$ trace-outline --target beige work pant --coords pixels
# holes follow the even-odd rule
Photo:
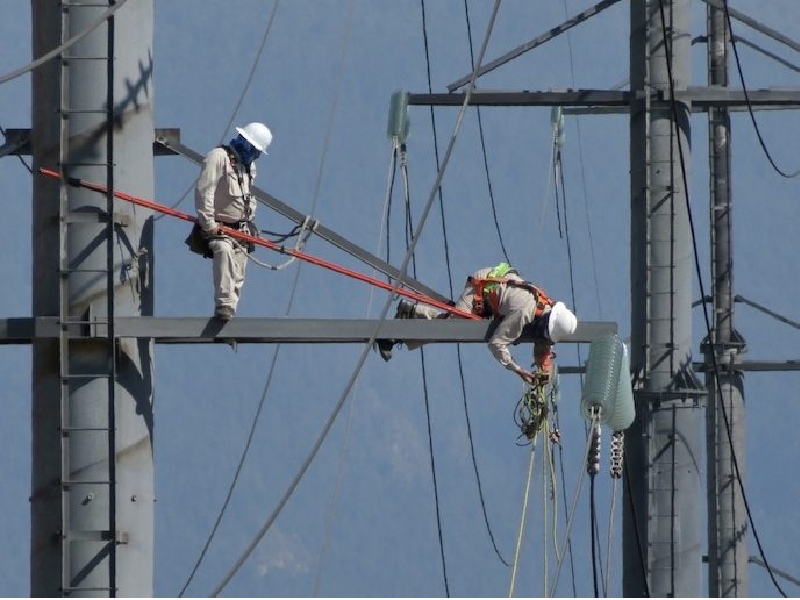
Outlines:
[[[213,254],[213,271],[215,308],[229,307],[235,312],[244,282],[247,258],[245,250],[229,236],[215,236],[208,242]]]
[[[418,319],[432,320],[438,318],[442,315],[442,311],[421,303],[418,303],[415,307],[413,318]],[[414,350],[423,346],[424,342],[405,342],[406,346],[408,350]]]

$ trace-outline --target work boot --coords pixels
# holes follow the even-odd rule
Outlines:
[[[234,310],[230,307],[226,306],[220,306],[215,309],[214,317],[222,322],[226,322],[230,321],[234,314]]]
[[[384,360],[388,362],[392,357],[392,350],[395,343],[394,340],[384,339],[380,339],[375,341],[380,355]]]
[[[405,299],[401,299],[398,304],[397,308],[394,319],[411,319],[415,317],[416,303]]]

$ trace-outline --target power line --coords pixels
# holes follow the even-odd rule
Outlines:
[[[734,445],[730,422],[725,404],[722,400],[718,366],[715,352],[710,352],[715,383],[715,394],[714,403],[719,397],[719,406],[724,422],[731,454],[731,459],[749,522],[761,557],[774,585],[782,596],[787,597],[785,593],[778,582],[767,560],[754,522],[745,490]],[[682,181],[684,188],[684,194],[691,234],[695,267],[699,285],[701,298],[706,298],[700,263],[692,211],[689,196],[688,180],[682,141],[678,134],[677,142]],[[670,88],[671,106],[672,116],[677,129],[679,120],[677,108],[677,102],[674,97],[674,78],[672,70],[672,55],[670,43],[665,43],[666,63]],[[659,8],[662,30],[665,41],[669,39],[666,24],[666,20],[663,0],[659,0]],[[712,329],[705,300],[702,305],[708,339],[712,338],[711,333]]]
[[[225,499],[205,544],[192,570],[179,595],[181,598],[193,578],[204,558],[225,513],[240,475],[242,467],[248,453],[267,394],[270,387],[281,346],[277,344],[260,400],[250,428],[247,440]],[[328,144],[334,121],[342,72],[344,68],[344,58],[349,37],[352,12],[352,2],[347,27],[347,31],[340,61],[341,67],[338,76],[334,93],[334,97],[323,144],[323,150],[312,205],[312,213],[316,206],[320,187],[320,183],[326,161]],[[256,59],[251,70],[250,75],[236,107],[226,128],[230,126],[249,85],[273,22],[279,1],[275,0],[273,7]],[[301,272],[302,265],[298,265],[293,281],[285,316],[289,316],[292,308]]]
[[[598,574],[596,556],[596,548],[599,542],[596,537],[595,532],[596,524],[595,487],[595,475],[593,472],[590,476],[590,505],[591,555],[594,597],[599,599]]]
[[[773,170],[783,177],[788,179],[797,177],[800,173],[800,169],[790,173],[783,171],[776,163],[768,149],[757,122],[755,116],[749,97],[738,52],[736,40],[733,33],[731,17],[728,6],[728,0],[723,0],[723,7],[731,39],[731,44],[734,54],[738,72],[748,110],[749,115],[760,145]]]
[[[492,529],[489,520],[476,457],[466,393],[466,388],[462,357],[460,344],[456,344],[456,349],[458,369],[461,387],[465,418],[470,451],[484,522],[495,553],[499,559],[508,568],[510,565],[500,552]],[[440,185],[438,195],[441,216],[445,261],[447,270],[450,298],[454,296],[452,273],[444,206],[443,192]],[[432,92],[431,70],[424,0],[421,0],[421,4],[424,50],[425,54],[428,86],[428,91]],[[437,171],[439,168],[438,139],[434,109],[431,105],[430,110],[434,147],[434,154]],[[474,68],[474,62],[472,50],[471,26],[467,12],[467,24],[469,32],[471,60]]]
[[[493,218],[501,249],[507,263],[512,264],[507,252],[501,232],[497,214],[492,182],[490,174],[482,120],[481,107],[476,107],[478,126],[485,173]],[[465,16],[470,52],[471,67],[474,68],[474,62],[473,43],[470,18],[469,13],[468,0],[464,0]]]
[[[240,108],[244,98],[252,82],[256,68],[259,63],[268,37],[271,30],[280,0],[275,0],[270,14],[251,68],[240,95],[225,127],[220,137],[219,144],[223,143],[224,139],[230,128]],[[170,208],[175,208],[181,204],[196,185],[197,179],[195,179],[187,188],[181,196]],[[164,215],[156,215],[153,220],[160,220]]]
[[[113,5],[103,12],[99,17],[89,24],[85,30],[71,38],[59,46],[25,66],[0,77],[0,85],[1,85],[37,68],[60,54],[80,41],[100,26],[104,22],[116,13],[120,8],[126,4],[128,0],[117,0],[117,3]]]
[[[267,518],[252,541],[212,592],[211,597],[218,596],[242,566],[277,518],[313,461],[351,391],[393,302],[393,295],[388,295],[369,340],[364,346],[354,369],[340,397],[306,458],[276,507]],[[483,58],[500,4],[500,0],[495,0],[493,11],[489,21],[476,68],[461,107],[440,168],[419,221],[409,249],[401,265],[400,272],[405,277],[415,247],[420,237],[452,153],[453,148],[461,129],[465,112],[470,100],[478,67]]]
[[[346,430],[339,457],[339,463],[333,493],[325,526],[320,556],[317,566],[313,591],[313,597],[320,597],[323,568],[327,560],[335,517],[339,499],[340,491],[344,475],[344,466],[350,443],[355,409],[359,389],[357,381],[353,394],[353,399],[350,405]],[[383,238],[384,232],[386,232],[388,246],[388,220],[385,229],[383,215],[388,215],[389,207],[391,203],[396,168],[397,148],[393,141],[390,163],[390,169],[387,178],[387,183],[383,208],[381,214],[379,232],[376,243],[375,256],[379,253]],[[370,292],[365,313],[366,317],[370,316],[375,289],[370,287]],[[373,268],[372,275],[376,273]]]
[[[438,539],[446,597],[450,597],[449,581],[448,579],[442,526],[438,484],[433,445],[428,386],[424,348],[420,348],[421,372],[423,387],[423,392],[429,447],[430,465],[433,486]],[[401,159],[401,171],[404,187],[404,191],[406,222],[406,250],[409,250],[410,238],[413,233],[413,222],[411,212],[409,183],[406,158],[404,153]],[[412,253],[412,277],[417,278],[416,259]]]
[[[603,310],[599,286],[593,234],[589,213],[588,200],[588,189],[586,175],[585,162],[583,152],[581,120],[581,116],[576,116],[576,125],[578,152],[581,180],[583,191],[584,210],[590,251],[596,300],[599,312],[599,316],[602,321],[603,318]],[[566,30],[570,66],[571,82],[574,89],[575,87],[575,75],[574,56],[571,31]],[[567,0],[563,0],[565,17],[568,17],[568,11]]]
[[[585,464],[586,466],[593,439],[592,431],[596,422],[596,418],[592,421],[592,426],[587,437],[587,441],[584,452],[582,455],[582,467],[579,472],[579,476],[578,480],[571,504],[567,521],[566,534],[565,540],[558,557],[556,573],[550,591],[550,597],[554,597],[555,595],[558,582],[565,555],[566,546],[571,540],[571,535],[577,504],[582,486],[583,476],[586,471]]]
[[[639,522],[637,517],[635,503],[633,499],[633,493],[631,483],[631,478],[629,470],[628,461],[624,460],[624,477],[627,493],[628,502],[633,522],[634,535],[636,543],[637,551],[642,572],[642,579],[645,590],[645,594],[647,598],[651,597],[649,585],[643,546],[639,528]]]

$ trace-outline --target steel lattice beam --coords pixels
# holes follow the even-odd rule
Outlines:
[[[369,340],[377,324],[378,320],[342,319],[312,319],[239,317],[225,324],[206,317],[120,317],[115,320],[115,334],[117,338],[152,338],[158,343],[213,343],[234,340],[240,343],[362,343]],[[486,341],[493,328],[493,322],[455,319],[429,320],[390,320],[381,323],[377,338],[430,343],[481,343]],[[57,317],[0,319],[0,344],[25,344],[37,339],[58,337],[60,329]],[[599,335],[617,333],[617,324],[612,322],[584,322],[579,324],[577,332],[561,343],[589,343]],[[68,324],[68,335],[77,338],[103,338],[106,334],[105,324]],[[532,334],[524,333],[519,342],[534,342]]]

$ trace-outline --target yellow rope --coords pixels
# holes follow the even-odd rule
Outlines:
[[[531,484],[535,454],[535,445],[539,436],[537,432],[531,443],[531,453],[529,461],[527,480],[525,488],[521,518],[516,545],[515,555],[508,597],[513,597],[517,570],[518,565],[527,509],[530,485]]]
[[[547,459],[549,452],[549,423],[546,416],[543,424],[542,447],[543,445],[542,476],[542,509],[543,513],[542,522],[543,554],[543,598],[547,598],[548,590],[548,577],[547,542],[548,534],[546,526],[547,520],[547,469],[548,463]]]

